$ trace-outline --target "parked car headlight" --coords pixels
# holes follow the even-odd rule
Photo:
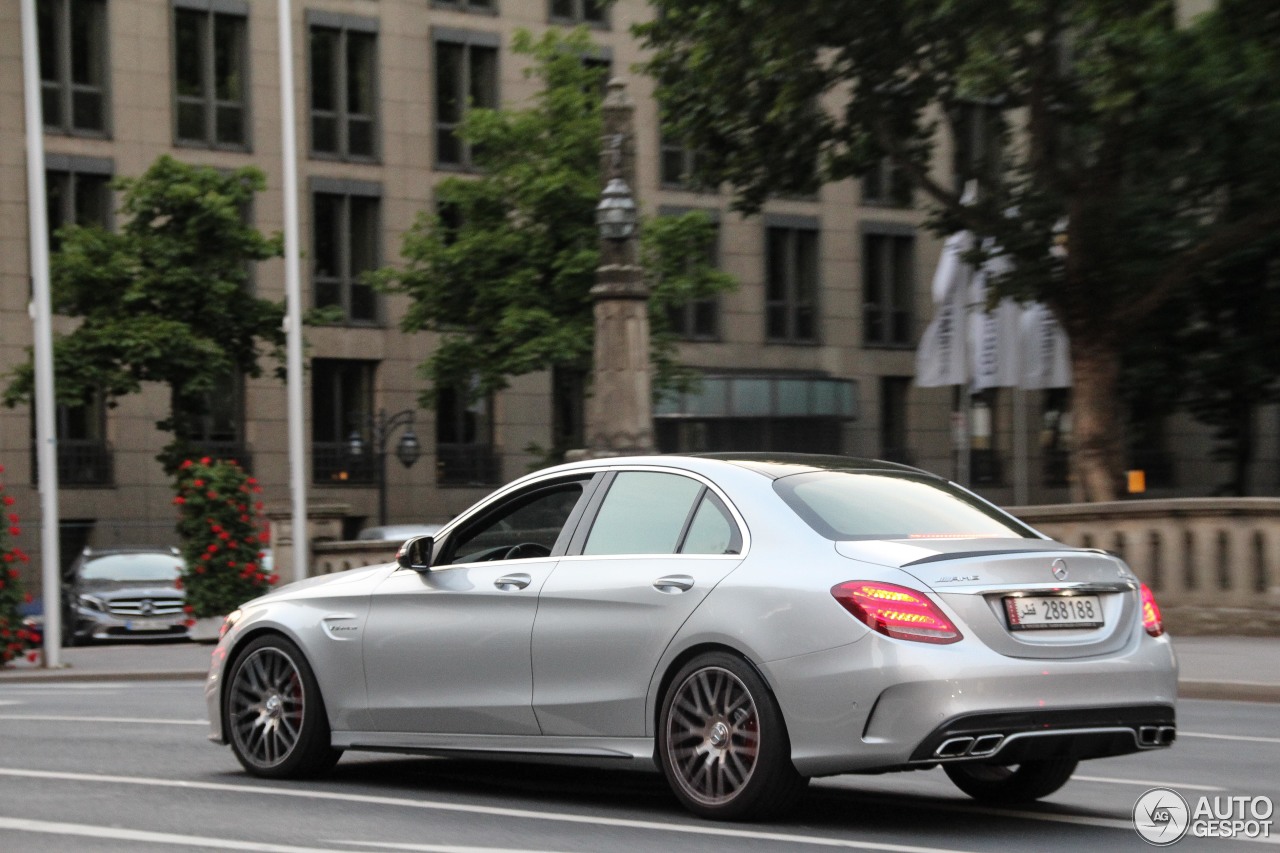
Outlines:
[[[106,612],[107,608],[103,600],[95,596],[82,593],[79,597],[79,602],[82,607],[102,612]]]

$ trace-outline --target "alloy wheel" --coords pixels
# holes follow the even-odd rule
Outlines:
[[[760,721],[755,701],[744,682],[726,668],[709,666],[694,671],[677,687],[666,720],[666,752],[676,782],[691,799],[707,807],[731,802],[748,784],[756,768],[760,752]]]
[[[230,729],[241,754],[260,767],[272,767],[287,758],[297,745],[301,736],[305,707],[303,684],[299,669],[290,656],[280,649],[268,646],[255,650],[237,667],[229,696]]]

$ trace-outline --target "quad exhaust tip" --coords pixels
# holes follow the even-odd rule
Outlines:
[[[1140,726],[1137,731],[1139,745],[1143,747],[1149,747],[1170,746],[1176,739],[1176,727],[1168,725],[1160,726],[1148,725],[1150,726]]]
[[[936,748],[933,757],[940,758],[980,757],[995,754],[1006,737],[1002,734],[989,734],[976,737],[959,737],[948,739]]]

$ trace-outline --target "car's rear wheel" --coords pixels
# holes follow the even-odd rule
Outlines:
[[[1018,765],[1003,765],[972,763],[945,764],[944,770],[954,784],[971,797],[984,802],[999,804],[1013,804],[1030,802],[1049,795],[1060,789],[1070,778],[1079,762],[1075,759],[1061,758],[1026,762]]]
[[[298,647],[288,639],[277,635],[264,635],[253,640],[240,652],[231,668],[224,698],[224,713],[233,752],[247,771],[254,775],[272,778],[284,778],[314,775],[330,769],[342,753],[330,746],[330,730],[322,698],[314,674]]]
[[[778,705],[760,676],[745,661],[726,653],[709,653],[692,660],[677,673],[665,695],[659,719],[658,752],[663,771],[675,795],[691,812],[707,818],[729,820],[759,820],[774,816],[793,806],[809,781],[798,773],[791,762],[789,738]]]

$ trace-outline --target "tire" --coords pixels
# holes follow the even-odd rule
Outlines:
[[[231,748],[242,766],[252,775],[269,778],[300,778],[318,775],[330,769],[342,754],[330,745],[330,730],[322,697],[312,670],[298,647],[288,639],[277,635],[263,635],[249,642],[237,656],[229,671],[223,698],[223,712]]]
[[[965,793],[979,801],[995,804],[1018,804],[1032,802],[1056,792],[1070,779],[1078,764],[1077,759],[1059,758],[1027,762],[1012,766],[972,763],[943,764],[944,770],[953,783]]]
[[[698,656],[679,670],[665,693],[658,722],[658,756],[662,771],[675,795],[688,810],[701,817],[719,820],[763,820],[782,814],[796,804],[809,780],[798,773],[791,762],[789,737],[779,708],[765,682],[748,663],[733,655],[719,652]]]

